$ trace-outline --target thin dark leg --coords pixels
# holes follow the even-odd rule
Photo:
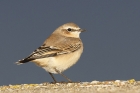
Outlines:
[[[62,73],[57,70],[55,71],[58,73],[62,76],[67,80],[70,82],[72,82],[69,78]]]
[[[50,75],[54,81],[55,84],[57,82],[53,75],[51,75],[53,74],[49,72]]]

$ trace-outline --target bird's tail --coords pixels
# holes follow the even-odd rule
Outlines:
[[[20,65],[24,63],[30,62],[29,61],[25,59],[21,59],[23,60],[20,60],[14,64]]]

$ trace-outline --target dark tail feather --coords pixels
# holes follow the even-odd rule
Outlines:
[[[18,65],[29,62],[29,60],[25,59],[21,59],[23,60],[19,60],[18,62],[15,63]]]

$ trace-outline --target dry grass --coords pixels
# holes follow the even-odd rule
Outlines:
[[[138,81],[136,81],[133,79],[125,81],[116,80],[114,81],[102,81],[104,82],[96,81],[88,82],[72,83],[58,83],[54,84],[50,83],[32,84],[26,84],[16,85],[0,86],[0,93],[140,93],[140,82]]]

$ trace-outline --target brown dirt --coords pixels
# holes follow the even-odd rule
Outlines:
[[[10,85],[4,86],[6,85],[0,86],[0,93],[67,93],[65,92],[70,93],[140,93],[140,81],[135,81],[134,79],[130,79],[130,80],[123,81],[119,80],[111,81],[101,81],[103,82],[99,81],[86,82],[74,83],[58,83],[54,84],[50,83],[32,84],[28,84],[14,85]]]

